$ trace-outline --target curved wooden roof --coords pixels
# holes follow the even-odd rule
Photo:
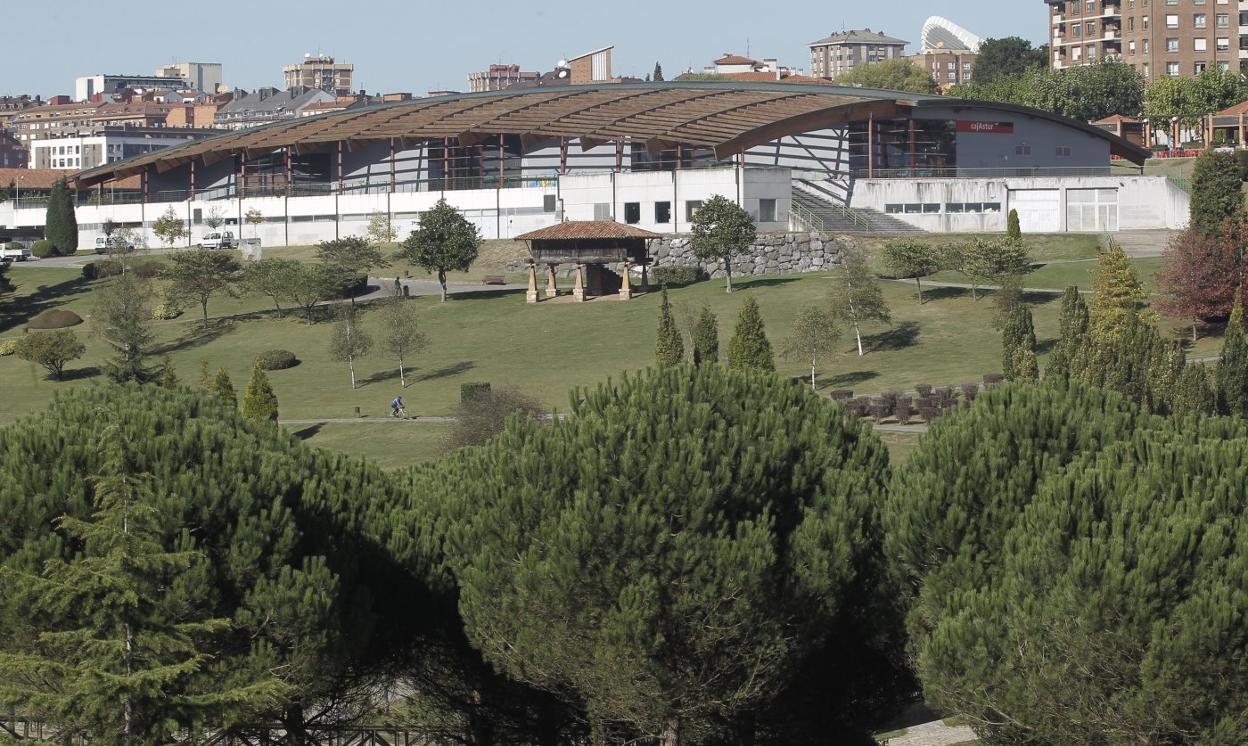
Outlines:
[[[796,84],[697,81],[530,88],[422,99],[336,112],[223,134],[81,172],[75,180],[81,188],[155,168],[162,173],[198,158],[210,164],[240,152],[263,154],[288,146],[311,147],[336,142],[356,143],[394,139],[409,142],[456,137],[463,145],[490,141],[499,134],[520,135],[526,146],[556,137],[577,138],[585,149],[621,138],[644,142],[651,151],[681,145],[711,148],[719,159],[776,139],[876,116],[883,118],[901,116],[920,103],[952,103],[951,99],[890,91]],[[1034,114],[1078,125],[1043,112]],[[1106,138],[1118,139],[1094,127]]]

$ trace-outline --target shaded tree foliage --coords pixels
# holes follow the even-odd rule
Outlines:
[[[925,94],[936,94],[939,90],[937,83],[927,70],[906,58],[894,58],[873,63],[856,65],[850,71],[837,76],[836,83],[842,85]]]
[[[441,289],[441,301],[447,301],[447,289],[446,274],[451,271],[467,271],[478,256],[481,243],[479,229],[443,198],[431,209],[422,215],[419,225],[403,243],[397,256],[436,275]]]

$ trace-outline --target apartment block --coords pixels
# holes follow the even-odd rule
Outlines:
[[[469,91],[474,93],[478,92],[502,90],[518,83],[536,80],[541,74],[534,71],[522,71],[518,64],[491,64],[486,71],[468,73]]]
[[[191,89],[215,95],[223,84],[222,63],[179,62],[162,66],[154,73],[157,77],[178,79],[188,82]]]
[[[283,66],[284,89],[303,87],[319,89],[335,96],[349,96],[353,89],[353,72],[354,68],[352,64],[337,62],[331,56],[307,54],[302,63]]]
[[[833,34],[810,44],[811,60],[811,75],[826,79],[834,79],[861,64],[869,64],[904,56],[904,49],[910,43],[867,28]]]
[[[1120,59],[1135,68],[1148,80],[1164,76],[1195,76],[1210,68],[1242,70],[1244,60],[1248,60],[1248,0],[1045,0],[1050,12],[1050,46],[1053,69],[1096,63],[1107,58]]]

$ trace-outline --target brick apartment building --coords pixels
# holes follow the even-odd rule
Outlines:
[[[1106,58],[1118,58],[1135,68],[1148,80],[1164,76],[1193,76],[1212,67],[1239,70],[1248,54],[1248,33],[1241,35],[1241,29],[1248,26],[1248,3],[1243,0],[1045,0],[1050,12],[1050,44],[1052,68],[1059,69],[1098,62]]]
[[[468,73],[469,92],[495,91],[504,89],[514,84],[534,80],[540,77],[540,73],[533,71],[522,71],[518,64],[491,64],[486,71]]]
[[[904,56],[904,49],[910,42],[867,29],[854,30],[837,33],[810,44],[811,60],[811,75],[826,79],[834,79],[861,64],[868,64]]]

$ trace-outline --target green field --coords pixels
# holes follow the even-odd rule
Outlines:
[[[391,398],[402,392],[410,415],[451,415],[462,383],[482,381],[531,394],[552,410],[567,410],[570,390],[649,365],[653,356],[659,294],[642,295],[629,303],[614,301],[525,304],[523,292],[473,289],[442,305],[435,297],[411,298],[431,346],[409,364],[409,387],[400,389],[396,364],[378,352],[356,364],[361,386],[352,391],[347,366],[329,359],[329,323],[308,324],[293,316],[277,317],[267,297],[251,295],[214,298],[209,307],[212,323],[202,330],[196,307],[173,321],[155,322],[160,354],[169,354],[183,381],[198,381],[201,363],[227,370],[241,393],[255,355],[272,348],[290,349],[301,359],[297,367],[270,373],[283,420],[351,419],[357,406],[363,418],[385,418]],[[988,292],[974,302],[968,289],[929,288],[923,306],[916,302],[913,283],[885,282],[882,287],[893,312],[893,323],[864,329],[865,356],[858,357],[852,336],[844,334],[840,352],[819,368],[819,389],[847,388],[864,395],[926,383],[938,386],[978,381],[1001,368],[999,335],[992,326],[994,307]],[[719,317],[721,350],[726,348],[740,304],[751,295],[759,302],[770,340],[778,347],[802,305],[821,301],[830,283],[827,274],[739,279],[734,294],[726,294],[720,281],[701,282],[669,293],[679,323],[706,304]],[[372,457],[383,466],[396,467],[437,456],[447,426],[411,423],[331,423],[318,426],[291,426],[317,445]],[[0,425],[48,405],[55,392],[94,384],[107,352],[88,324],[76,328],[88,346],[87,356],[68,365],[67,382],[48,381],[43,370],[14,357],[0,357]],[[17,288],[0,314],[0,339],[18,337],[26,320],[45,308],[67,308],[89,318],[93,287],[106,280],[87,282],[78,270],[17,266],[9,273]],[[1030,294],[1042,363],[1057,332],[1058,295]],[[1062,287],[1086,282],[1089,262],[1046,265],[1027,279],[1028,287]],[[1089,251],[1086,236],[1046,239],[1041,249],[1049,257]],[[808,376],[808,362],[779,359],[779,373],[793,377]],[[887,438],[896,457],[903,459],[916,440],[908,435]],[[1216,354],[1220,338],[1203,338],[1192,354]],[[1143,276],[1151,276],[1150,260],[1136,260]],[[377,319],[367,312],[364,321],[375,330]]]

